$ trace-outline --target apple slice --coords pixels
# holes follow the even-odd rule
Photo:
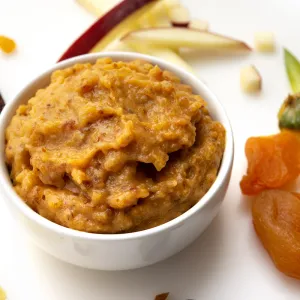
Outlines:
[[[147,43],[153,46],[166,47],[177,49],[182,47],[207,50],[221,50],[248,51],[252,49],[248,45],[241,41],[230,38],[217,34],[189,28],[182,28],[176,27],[166,28],[163,27],[159,28],[152,28],[136,30],[128,33],[121,39],[127,43],[132,44]]]
[[[135,50],[132,48],[124,42],[119,40],[115,40],[115,41],[108,45],[104,50],[105,51],[119,51],[132,52]]]
[[[112,9],[102,17],[99,19],[86,31],[73,43],[61,57],[59,61],[83,54],[87,53],[102,39],[106,36],[106,40],[102,46],[103,48],[113,41],[116,37],[116,35],[125,33],[120,29],[123,26],[128,27],[126,28],[130,30],[134,28],[135,20],[142,16],[146,12],[157,2],[153,0],[124,0]],[[111,32],[112,28],[115,30],[114,34],[108,36],[107,34]],[[123,23],[126,21],[126,24]]]
[[[191,73],[195,74],[195,73],[191,66],[175,52],[173,50],[166,48],[152,48],[147,51],[145,51],[145,54],[147,54],[163,59],[180,67]]]
[[[207,21],[198,19],[193,19],[189,22],[188,27],[192,29],[196,29],[204,31],[208,31],[209,27],[209,23]]]
[[[146,11],[145,15],[138,20],[138,24],[140,28],[159,27],[170,27],[171,25],[169,14],[172,9],[180,5],[180,4],[179,0],[159,0],[147,13]]]
[[[138,21],[140,28],[155,27],[160,26],[160,27],[164,26],[162,24],[170,25],[170,20],[169,15],[171,10],[175,7],[180,5],[180,4],[179,0],[159,0],[142,16]]]
[[[160,0],[147,5],[134,14],[118,25],[102,39],[98,42],[96,46],[92,48],[90,52],[99,52],[105,50],[109,44],[127,34],[128,32],[142,28],[155,27],[172,27],[169,18],[168,19],[169,11],[174,7],[178,5],[178,0]]]
[[[108,0],[110,1],[104,0],[76,0],[78,4],[79,4],[84,7],[87,11],[99,17],[103,15],[119,3],[122,1],[120,0]]]
[[[136,51],[137,52],[154,56],[165,60],[176,65],[181,67],[187,71],[191,73],[194,73],[194,71],[190,65],[184,60],[175,52],[171,49],[165,48],[154,47],[140,43],[141,44],[136,44],[132,46],[132,49]]]
[[[168,17],[169,11],[174,7],[178,5],[178,0],[159,0],[147,5],[138,12],[129,17],[124,21],[118,25],[102,39],[98,42],[96,46],[91,49],[91,53],[103,51],[108,45],[116,39],[120,38],[129,32],[136,29],[152,27],[161,27],[163,26],[168,27],[172,26]]]
[[[78,4],[79,4],[83,7],[88,11],[98,17],[102,16],[105,12],[106,13],[115,6],[122,1],[120,0],[76,0]],[[149,12],[149,14],[157,15],[158,14],[164,14],[166,10],[167,11],[168,11],[174,7],[180,5],[180,0],[158,0],[155,9],[153,9],[153,12]]]
[[[189,10],[185,7],[181,5],[177,5],[179,6],[176,6],[170,10],[169,15],[172,25],[176,27],[188,27],[190,20],[190,15]]]

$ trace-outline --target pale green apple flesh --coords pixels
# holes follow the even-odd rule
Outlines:
[[[122,40],[130,44],[134,44],[147,43],[153,46],[162,47],[167,47],[175,49],[182,48],[190,48],[208,50],[220,50],[243,51],[247,51],[251,50],[249,46],[243,42],[217,34],[189,28],[174,27],[166,28],[152,28],[135,30],[130,32],[123,37]]]

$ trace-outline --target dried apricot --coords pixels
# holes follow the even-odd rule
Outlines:
[[[9,53],[13,52],[16,47],[16,46],[15,42],[11,39],[7,37],[3,36],[0,36],[0,49],[2,49],[4,53]]]
[[[300,195],[285,191],[279,190],[267,190],[269,191],[264,191],[257,197],[253,200],[252,211],[253,223],[257,234],[265,248],[268,252],[277,268],[282,272],[288,276],[300,279],[300,199]]]
[[[296,179],[300,171],[300,140],[298,136],[292,132],[284,130],[278,134],[264,137],[252,137],[247,140],[245,148],[245,151],[248,162],[247,174],[241,179],[240,186],[243,194],[250,195],[256,194],[266,189],[279,188]]]
[[[169,295],[169,293],[162,293],[164,294],[157,295],[155,298],[155,300],[167,300],[167,299]]]

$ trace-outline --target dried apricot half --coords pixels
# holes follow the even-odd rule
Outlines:
[[[275,135],[263,137],[252,137],[247,140],[245,148],[245,151],[248,162],[247,174],[243,176],[240,185],[243,194],[250,195],[256,194],[266,189],[279,188],[292,181],[298,177],[300,170],[300,140],[296,133],[285,130]]]
[[[7,37],[3,36],[0,35],[0,49],[2,49],[2,51],[6,53],[10,53],[13,52],[16,47],[16,46],[15,42],[11,39]]]
[[[282,272],[288,276],[300,279],[300,199],[300,195],[285,191],[279,190],[268,190],[263,192],[253,200],[252,211],[253,223],[257,234],[265,248],[268,252],[277,268]]]

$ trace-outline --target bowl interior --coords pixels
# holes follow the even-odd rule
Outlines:
[[[111,240],[137,238],[146,235],[158,233],[160,231],[177,225],[193,214],[207,204],[212,196],[225,181],[228,172],[230,172],[233,158],[233,136],[229,120],[223,107],[216,97],[203,82],[193,75],[182,69],[160,59],[149,56],[136,53],[116,52],[104,52],[99,53],[83,55],[64,61],[55,65],[30,82],[10,103],[6,105],[0,116],[0,183],[10,201],[24,214],[28,217],[32,219],[40,225],[63,234],[75,236],[81,238]],[[138,232],[119,234],[97,234],[82,232],[67,228],[54,223],[46,219],[35,212],[23,202],[13,189],[5,163],[5,130],[19,105],[27,102],[35,94],[37,90],[48,85],[50,81],[50,75],[54,70],[65,68],[77,63],[93,62],[102,57],[110,57],[114,60],[126,61],[140,59],[148,61],[170,71],[178,76],[182,82],[191,85],[194,93],[198,94],[207,102],[210,113],[212,117],[222,123],[226,130],[226,145],[223,157],[217,178],[210,189],[196,205],[180,216],[162,225],[153,228]]]

